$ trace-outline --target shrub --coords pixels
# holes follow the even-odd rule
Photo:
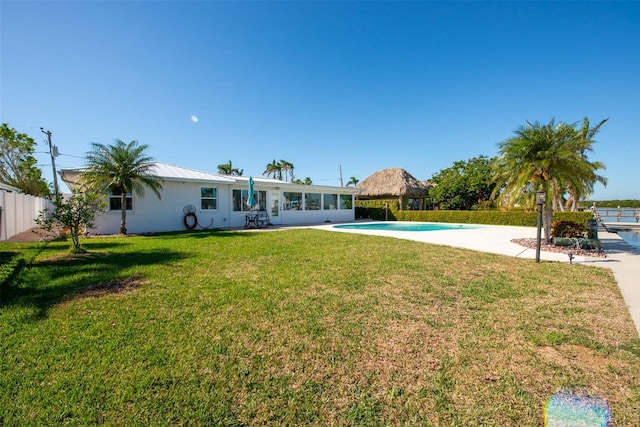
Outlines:
[[[496,210],[399,210],[398,199],[381,199],[377,200],[356,200],[356,219],[362,219],[367,218],[375,220],[433,222],[479,224],[535,227],[537,223],[537,212],[520,209],[511,209],[506,211]],[[570,212],[554,212],[553,217],[555,221],[570,221],[587,226],[589,220],[593,219],[593,214],[589,212]]]
[[[537,223],[537,213],[533,211],[529,211],[512,209],[507,211],[493,210],[495,211],[457,211],[449,210],[427,211],[400,211],[396,212],[396,218],[400,221],[421,221],[430,222],[463,223],[516,226],[526,226],[535,227]],[[559,221],[564,220],[573,221],[579,224],[587,225],[588,220],[594,218],[590,212],[554,212],[553,219]]]
[[[379,199],[375,200],[357,201],[355,211],[356,219],[362,219],[385,220],[393,221],[397,220],[396,214],[399,210],[397,199]]]
[[[54,210],[44,209],[36,220],[36,223],[44,229],[50,231],[54,228],[58,227],[64,229],[68,229],[72,239],[73,247],[73,251],[77,253],[81,253],[86,251],[80,246],[79,239],[82,228],[92,228],[95,217],[104,212],[105,206],[102,196],[91,192],[82,192],[76,189],[71,195],[65,199],[57,198],[53,201],[54,206]]]
[[[583,224],[578,223],[573,221],[562,220],[552,222],[551,231],[551,237],[560,237],[571,238],[584,237],[587,233],[587,227]]]

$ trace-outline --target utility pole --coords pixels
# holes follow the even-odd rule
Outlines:
[[[343,182],[342,171],[341,164],[339,164],[340,183],[341,188],[343,186],[344,186]]]
[[[46,135],[47,135],[51,158],[53,170],[53,177],[54,183],[55,197],[56,199],[60,196],[58,183],[57,178],[57,174],[55,162],[55,158],[58,154],[57,147],[53,146],[51,138],[52,132],[47,130],[46,132],[41,126],[40,131]]]

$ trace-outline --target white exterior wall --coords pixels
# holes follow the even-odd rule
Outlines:
[[[333,222],[346,222],[355,220],[355,203],[352,203],[353,209],[313,210],[282,210],[282,204],[283,198],[282,193],[283,189],[276,189],[255,184],[254,191],[266,191],[267,199],[267,212],[271,217],[271,192],[278,192],[280,195],[280,209],[281,225],[293,225],[323,223],[327,220]],[[229,225],[225,227],[218,225],[218,227],[225,228],[242,228],[245,224],[246,211],[232,211],[232,191],[235,189],[246,190],[246,186],[231,185],[228,190],[228,211]],[[332,189],[330,194],[339,194]],[[313,192],[320,192],[318,189]]]
[[[334,210],[281,210],[282,222],[284,224],[292,225],[299,224],[319,224],[327,221],[332,222],[344,222],[353,221],[355,218],[355,209],[336,209]]]
[[[133,194],[133,211],[127,211],[126,220],[127,232],[135,234],[154,232],[174,231],[185,230],[183,208],[187,205],[192,205],[196,207],[196,214],[199,226],[210,228],[228,228],[228,211],[230,204],[228,185],[224,184],[205,183],[184,181],[163,181],[161,193],[162,198],[158,199],[154,192],[146,189],[144,198]],[[95,226],[91,231],[92,234],[118,234],[120,225],[121,211],[108,211],[96,219]],[[216,187],[218,191],[217,210],[210,210],[202,211],[200,187]]]
[[[133,211],[127,211],[126,222],[127,232],[134,234],[185,230],[183,209],[188,203],[196,207],[196,214],[199,226],[195,229],[208,228],[244,228],[246,212],[232,211],[232,189],[246,189],[246,185],[215,184],[209,182],[175,181],[164,180],[163,184],[162,197],[160,201],[152,191],[147,189],[143,198],[133,194]],[[355,220],[355,202],[352,209],[312,210],[280,210],[282,225],[323,223],[327,221],[336,222],[346,222]],[[121,211],[108,211],[96,219],[92,234],[117,234],[119,230]],[[200,187],[214,187],[218,188],[217,210],[204,212],[201,208]],[[278,191],[282,202],[282,190],[256,184],[254,190],[267,192],[267,210],[269,214],[270,198],[271,192]],[[326,189],[333,194],[341,194],[337,189]],[[322,192],[314,188],[313,192]]]

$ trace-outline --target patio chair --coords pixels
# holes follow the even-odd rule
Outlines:
[[[261,210],[257,212],[256,219],[256,226],[259,228],[266,228],[270,223],[269,215],[268,215],[266,210]]]
[[[245,216],[245,229],[252,228],[259,228],[258,217],[258,212],[256,211],[250,210]]]

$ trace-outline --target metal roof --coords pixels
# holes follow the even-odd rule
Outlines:
[[[154,162],[153,173],[165,180],[170,181],[185,181],[215,183],[231,185],[246,185],[250,176],[234,176],[205,172],[161,162]],[[336,191],[340,193],[349,193],[356,194],[361,190],[351,187],[339,187],[296,184],[271,178],[259,177],[254,176],[253,178],[256,185],[263,188],[268,187],[282,189],[302,191],[311,189],[329,191]],[[86,168],[74,168],[60,170],[60,175],[65,183],[72,188],[78,179],[79,174]]]
[[[255,183],[280,185],[287,184],[285,181],[272,178],[267,178],[259,176],[247,175],[240,176],[233,176],[235,181],[240,183],[244,183],[248,182],[249,178],[252,177]]]
[[[195,170],[161,162],[154,162],[154,166],[153,170],[156,175],[166,180],[195,181],[217,182],[227,184],[232,184],[236,181],[228,176]]]
[[[270,178],[252,176],[257,189],[267,187],[284,190],[285,191],[293,191],[312,192],[310,190],[330,192],[328,191],[344,194],[356,194],[360,192],[360,190],[354,187],[341,187],[321,185],[314,184],[310,185],[304,184],[295,184],[291,182]],[[242,176],[232,176],[238,186],[238,184],[246,185],[249,179],[248,175]]]

